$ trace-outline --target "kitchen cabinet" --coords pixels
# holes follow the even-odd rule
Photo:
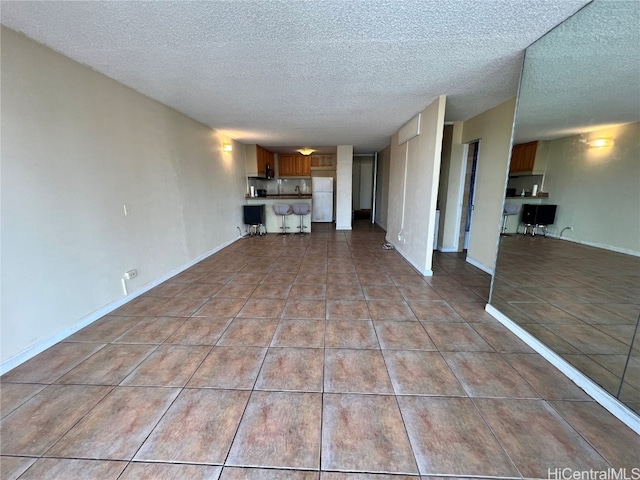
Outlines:
[[[247,176],[251,177],[262,176],[266,176],[266,166],[268,165],[272,170],[274,167],[274,154],[265,148],[255,144],[248,144],[250,145],[245,145],[246,165]]]
[[[537,141],[514,145],[512,150],[512,154],[510,168],[510,174],[519,174],[530,173],[533,171],[537,146]]]
[[[509,176],[538,175],[542,175],[545,173],[548,154],[548,142],[541,142],[536,141],[515,145],[512,150],[512,156],[509,171]]]
[[[310,156],[297,155],[293,154],[283,154],[278,156],[279,174],[280,177],[310,177],[311,165]]]
[[[290,155],[280,154],[278,157],[278,164],[279,168],[278,175],[282,177],[283,176],[295,176],[295,155]]]

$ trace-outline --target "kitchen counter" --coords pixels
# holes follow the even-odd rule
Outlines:
[[[281,199],[311,199],[313,195],[309,194],[300,194],[302,195],[294,194],[282,194],[278,195],[268,195],[265,197],[251,197],[247,194],[245,198],[253,200],[266,199],[276,200]]]
[[[546,195],[541,195],[533,196],[529,194],[524,196],[520,195],[510,196],[505,196],[506,200],[514,200],[519,199],[526,200],[545,199],[549,199],[548,194]]]
[[[275,214],[272,205],[282,203],[291,205],[295,203],[305,203],[312,207],[312,198],[310,194],[300,196],[296,195],[269,195],[265,197],[247,197],[245,202],[249,205],[265,205],[265,226],[267,233],[281,233],[282,217]],[[288,228],[287,233],[297,233],[299,229],[300,216],[293,214],[287,216],[285,221]],[[304,231],[307,233],[311,233],[311,214],[303,216],[303,225],[306,227]]]

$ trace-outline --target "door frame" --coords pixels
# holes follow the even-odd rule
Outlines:
[[[355,161],[356,157],[371,158],[372,160],[371,205],[371,216],[370,220],[371,224],[375,223],[376,198],[377,180],[377,152],[372,153],[358,154],[353,154],[353,161],[352,165],[355,166],[356,162]],[[361,176],[360,180],[358,192],[354,190],[352,192],[352,219],[355,215],[354,204],[354,200],[356,193],[359,197],[361,186]],[[360,165],[357,167],[360,168]]]

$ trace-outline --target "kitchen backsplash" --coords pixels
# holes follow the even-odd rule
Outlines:
[[[310,178],[282,178],[275,181],[275,183],[279,185],[279,194],[296,194],[296,186],[299,186],[300,192],[306,194],[311,193],[311,182]]]
[[[514,188],[516,191],[516,195],[519,195],[523,188],[527,192],[531,192],[533,185],[537,184],[540,190],[542,190],[543,175],[529,175],[527,176],[513,177],[509,178],[508,184],[508,188]]]
[[[248,187],[254,186],[255,190],[262,189],[266,190],[268,195],[287,194],[296,194],[296,186],[299,186],[301,193],[307,194],[311,193],[311,178],[285,178],[274,180],[265,180],[253,178],[248,178]]]

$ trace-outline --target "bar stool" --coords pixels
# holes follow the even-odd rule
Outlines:
[[[286,227],[286,217],[292,213],[290,207],[290,205],[286,204],[273,204],[273,210],[275,214],[282,217],[282,225],[281,227],[282,231],[281,235],[286,235],[286,229],[290,227]]]
[[[307,228],[303,224],[303,216],[310,214],[310,208],[309,204],[305,203],[301,203],[292,205],[293,213],[300,216],[300,220],[299,231],[297,234],[301,235],[305,235],[304,229]]]

